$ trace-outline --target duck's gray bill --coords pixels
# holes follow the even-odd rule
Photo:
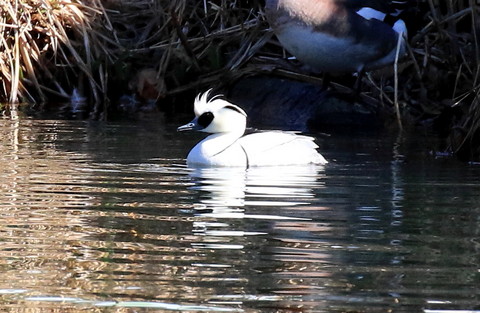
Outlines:
[[[177,131],[182,132],[180,131],[184,131],[199,130],[200,128],[199,126],[196,122],[195,124],[195,120],[187,124],[181,126],[177,128]]]

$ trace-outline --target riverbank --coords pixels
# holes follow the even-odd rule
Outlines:
[[[2,4],[0,30],[3,39],[0,49],[1,70],[0,103],[35,103],[35,110],[43,110],[43,103],[54,103],[68,108],[81,118],[104,119],[155,109],[173,114],[190,110],[190,104],[183,103],[183,99],[192,98],[198,92],[214,86],[228,94],[236,94],[234,87],[246,77],[264,75],[308,83],[318,87],[319,79],[296,62],[287,60],[285,53],[272,34],[265,19],[261,0],[245,3],[178,1],[165,5],[160,2],[128,0],[116,1],[85,0],[71,1],[28,0],[17,1],[9,0]],[[406,127],[417,124],[428,124],[446,138],[446,150],[465,160],[478,159],[480,152],[480,107],[478,98],[479,52],[477,33],[478,29],[478,8],[473,1],[451,1],[419,0],[406,15],[406,21],[409,26],[409,55],[400,65],[396,76],[391,69],[368,74],[362,85],[362,97],[370,107],[371,98],[384,117],[380,125],[390,127]],[[348,92],[352,85],[351,77],[338,77],[333,80],[340,89]],[[292,95],[304,93],[313,87],[303,86]],[[322,97],[312,106],[322,107]]]

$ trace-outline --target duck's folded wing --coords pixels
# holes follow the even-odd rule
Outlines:
[[[256,166],[279,165],[312,164],[323,164],[328,163],[317,150],[318,146],[314,143],[314,138],[300,135],[292,132],[269,131],[251,134],[240,138],[239,142],[248,157],[249,164]]]

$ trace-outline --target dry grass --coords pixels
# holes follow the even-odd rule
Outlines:
[[[448,149],[462,159],[469,160],[480,158],[480,105],[479,101],[480,81],[480,61],[479,32],[480,28],[479,7],[476,0],[453,1],[427,0],[428,8],[426,25],[412,38],[411,42],[415,63],[416,76],[420,78],[416,84],[410,83],[417,89],[412,88],[404,90],[408,96],[406,105],[413,107],[423,115],[432,115],[446,123],[438,125],[442,131],[450,129]]]
[[[99,0],[7,0],[0,3],[0,32],[2,36],[0,47],[1,92],[0,101],[17,102],[42,102],[60,97],[68,98],[76,88],[93,103],[92,116],[98,118],[101,112],[106,112],[108,101],[119,97],[119,91],[124,91],[137,81],[146,81],[136,77],[143,72],[149,73],[149,83],[153,83],[157,98],[213,81],[229,71],[238,69],[255,53],[267,36],[263,19],[259,17],[259,3],[251,2],[247,5],[224,0],[212,2],[203,1]],[[157,81],[152,81],[152,69],[156,74]]]
[[[112,55],[107,44],[114,43],[105,34],[100,24],[104,24],[107,16],[99,0],[92,0],[80,2],[65,0],[59,1],[37,0],[10,0],[0,2],[0,31],[1,35],[0,58],[1,100],[12,102],[28,101],[33,102],[45,101],[48,93],[67,98],[70,92],[65,90],[70,85],[75,85],[81,75],[86,76],[95,101],[100,101],[100,94],[104,87],[94,74],[95,64],[99,58],[111,60]]]
[[[262,42],[261,38],[269,35],[264,31],[266,27],[259,13],[260,5],[254,2],[242,6],[239,2],[223,1],[146,1],[124,0],[117,3],[108,3],[104,4],[119,14],[111,14],[112,21],[117,27],[119,39],[128,54],[125,66],[134,63],[136,67],[147,67],[154,68],[160,77],[166,80],[166,89],[161,92],[174,93],[213,81],[221,73],[225,73],[239,68],[253,56],[260,46]]]

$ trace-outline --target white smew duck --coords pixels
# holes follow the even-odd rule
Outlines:
[[[179,127],[177,131],[197,130],[211,134],[196,145],[189,153],[187,157],[187,165],[192,166],[234,166],[238,167],[292,165],[321,164],[329,163],[316,149],[318,148],[312,137],[299,135],[292,132],[274,131],[259,132],[245,135],[247,115],[243,109],[219,97],[219,95],[209,98],[210,90],[197,96],[194,103],[194,112],[196,116],[192,122]]]

